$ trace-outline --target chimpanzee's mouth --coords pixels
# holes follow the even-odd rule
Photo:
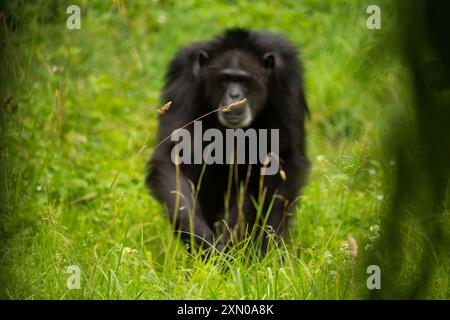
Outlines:
[[[242,109],[237,112],[233,111],[227,112],[219,111],[218,115],[218,119],[220,123],[226,127],[235,129],[240,128],[246,127],[250,125],[253,119],[251,112],[249,107],[243,106]]]
[[[223,117],[227,120],[227,122],[234,124],[238,124],[242,122],[243,122],[244,119],[242,115],[228,115]]]

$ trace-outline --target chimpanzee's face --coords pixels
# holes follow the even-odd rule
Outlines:
[[[217,113],[219,122],[226,127],[231,128],[241,128],[249,126],[257,115],[266,104],[268,88],[267,89],[271,66],[266,65],[267,57],[258,58],[248,53],[238,50],[231,50],[223,53],[206,61],[205,70],[206,74],[205,81],[205,96],[209,104],[214,108],[221,107],[246,99],[246,103],[227,112],[221,110]]]

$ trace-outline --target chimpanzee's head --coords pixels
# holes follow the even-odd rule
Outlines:
[[[202,51],[198,52],[197,59],[198,67],[203,75],[204,83],[204,96],[211,107],[221,107],[245,99],[247,103],[228,112],[218,111],[218,119],[221,124],[229,128],[240,128],[249,126],[257,115],[265,106],[268,94],[268,89],[269,79],[275,64],[275,55],[269,52],[259,57],[254,54],[238,49],[230,49],[210,57],[206,51]]]

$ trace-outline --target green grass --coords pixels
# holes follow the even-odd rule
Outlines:
[[[404,104],[402,68],[394,63],[381,64],[375,73],[370,66],[382,53],[372,50],[378,34],[365,28],[367,1],[272,1],[231,1],[87,1],[82,10],[82,29],[70,31],[65,28],[65,2],[53,1],[52,5],[27,4],[13,12],[24,22],[14,31],[4,29],[6,69],[11,81],[4,85],[6,95],[14,98],[3,113],[2,196],[1,297],[23,299],[339,299],[362,298],[367,295],[365,253],[375,249],[374,242],[378,235],[371,226],[378,225],[390,198],[385,182],[395,168],[381,150],[383,136],[394,109]],[[174,236],[163,206],[149,195],[144,185],[145,165],[156,142],[158,98],[166,66],[179,47],[194,40],[209,38],[230,25],[281,31],[301,49],[306,71],[307,98],[312,112],[307,124],[309,156],[312,162],[312,173],[291,223],[291,232],[282,242],[274,243],[265,258],[257,258],[248,243],[226,256],[216,254],[206,261],[197,256],[191,256]],[[81,290],[69,290],[66,286],[68,265],[78,265],[82,271]],[[443,272],[429,297],[445,297],[448,293],[448,276]],[[359,251],[357,259],[350,258],[346,244],[349,234],[357,240]]]

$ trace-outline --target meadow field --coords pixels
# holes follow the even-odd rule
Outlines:
[[[2,39],[2,65],[1,197],[0,297],[7,299],[362,299],[371,295],[366,283],[371,257],[378,255],[377,242],[383,233],[383,216],[389,208],[392,180],[398,165],[385,146],[396,117],[408,111],[408,75],[401,63],[388,55],[389,47],[380,40],[391,15],[389,5],[383,8],[383,29],[370,31],[366,26],[368,0],[202,1],[195,0],[173,1],[83,1],[79,3],[81,10],[81,30],[68,30],[66,26],[67,1],[9,2],[9,14],[0,16]],[[214,253],[208,260],[192,254],[174,236],[164,207],[149,195],[144,183],[146,164],[157,141],[157,110],[163,103],[159,98],[167,65],[178,49],[194,40],[207,39],[232,26],[281,32],[299,47],[305,68],[306,96],[311,111],[307,121],[307,151],[313,168],[290,225],[292,230],[281,240],[274,241],[264,257],[251,250],[251,243],[233,249],[226,254]],[[450,297],[449,265],[443,263],[432,276],[430,289],[423,297],[443,299]],[[404,244],[404,250],[412,255],[403,266],[405,273],[396,285],[400,287],[416,266],[414,236]],[[78,266],[81,271],[80,289],[68,289],[68,266]],[[410,235],[419,232],[412,224],[398,231]]]

